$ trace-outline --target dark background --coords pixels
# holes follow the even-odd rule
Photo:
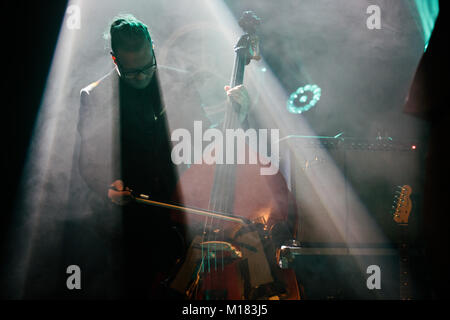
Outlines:
[[[29,2],[13,1],[4,1],[1,5],[3,16],[2,24],[5,28],[2,34],[2,69],[4,73],[1,132],[3,141],[1,162],[3,178],[2,187],[2,213],[0,217],[1,233],[1,243],[3,247],[7,230],[12,227],[10,223],[11,214],[16,197],[21,197],[17,192],[33,128],[42,97],[54,50],[59,30],[66,8],[66,1]]]

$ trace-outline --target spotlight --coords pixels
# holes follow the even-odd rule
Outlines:
[[[320,99],[321,95],[321,88],[315,84],[307,84],[306,86],[300,87],[294,92],[290,96],[287,102],[287,110],[291,113],[300,114],[309,110],[315,106]]]

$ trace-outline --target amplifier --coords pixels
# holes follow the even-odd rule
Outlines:
[[[356,247],[349,248],[339,247],[303,247],[296,253],[290,267],[294,269],[299,283],[303,289],[304,299],[309,300],[397,300],[405,298],[402,292],[401,269],[401,261],[396,248]],[[428,280],[424,278],[425,270],[425,263],[422,255],[416,250],[412,250],[409,257],[413,268],[409,269],[409,280],[407,284],[410,288],[409,299],[421,299],[428,298],[429,289],[425,287]]]
[[[388,245],[398,241],[397,227],[392,214],[392,207],[395,202],[399,186],[408,185],[412,188],[411,199],[412,207],[409,231],[412,241],[419,241],[419,228],[421,216],[424,170],[424,151],[422,146],[417,140],[397,141],[390,138],[382,139],[365,139],[333,137],[312,137],[290,136],[284,138],[289,147],[291,188],[296,197],[299,211],[299,234],[298,238],[301,242],[324,243],[339,243],[349,245],[364,245],[369,244]]]

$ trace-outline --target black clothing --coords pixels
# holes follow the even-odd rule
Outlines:
[[[127,186],[134,187],[136,191],[150,194],[164,200],[173,188],[176,181],[173,168],[171,164],[169,136],[164,109],[160,95],[157,74],[147,88],[139,90],[133,88],[122,81],[114,71],[98,81],[81,90],[81,96],[80,115],[78,129],[81,137],[80,160],[80,173],[88,186],[102,198],[106,195],[105,188],[118,179],[123,180]]]
[[[428,139],[427,162],[425,174],[424,204],[423,209],[424,224],[422,230],[424,234],[426,258],[428,264],[430,280],[431,298],[436,299],[448,299],[450,295],[448,288],[450,284],[450,277],[447,271],[450,266],[450,257],[448,245],[450,239],[448,230],[449,216],[446,211],[442,209],[442,201],[449,193],[449,185],[444,177],[449,175],[449,156],[445,147],[447,140],[448,124],[450,120],[450,114],[448,106],[448,93],[446,77],[448,77],[449,61],[447,50],[448,36],[447,37],[449,7],[448,2],[440,0],[439,5],[439,12],[427,48],[420,61],[410,88],[408,98],[403,111],[428,121],[430,130]]]
[[[120,80],[120,111],[121,161],[122,178],[126,184],[140,192],[148,194],[161,201],[170,200],[170,195],[174,187],[175,179],[174,170],[170,156],[169,136],[165,116],[165,111],[162,106],[159,89],[157,83],[157,77],[153,77],[153,79],[147,88],[141,90],[135,89]]]
[[[121,292],[107,296],[126,298],[151,298],[150,288],[158,273],[168,270],[181,250],[181,243],[173,228],[167,210],[155,207],[150,207],[132,203],[122,207],[112,204],[107,197],[108,186],[117,179],[123,180],[125,185],[138,193],[144,193],[159,201],[170,201],[173,195],[177,178],[170,157],[170,142],[164,109],[159,88],[158,75],[154,76],[150,84],[143,90],[134,89],[119,78],[116,72],[112,71],[107,76],[83,89],[81,93],[80,115],[78,128],[81,138],[79,165],[80,173],[92,192],[91,199],[95,224],[102,237],[109,237],[113,239],[111,245],[107,247],[103,261],[105,267],[116,270],[106,282],[120,283],[115,289]],[[92,296],[102,295],[99,286],[111,287],[109,283],[99,283],[93,290]],[[99,254],[94,252],[87,255]],[[95,269],[101,271],[101,267]]]

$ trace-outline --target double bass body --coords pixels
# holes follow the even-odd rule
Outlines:
[[[197,299],[262,299],[267,298],[300,299],[294,270],[281,270],[276,259],[276,247],[295,236],[297,224],[295,202],[281,174],[270,176],[263,176],[259,174],[260,165],[237,165],[232,214],[249,220],[250,224],[217,220],[213,221],[193,215],[187,217],[191,245],[186,256],[183,266],[172,284],[172,288],[184,293],[190,298]],[[204,191],[213,189],[215,165],[195,165],[180,178],[179,186],[182,191],[183,204],[189,207],[207,208],[210,201],[209,193]]]

